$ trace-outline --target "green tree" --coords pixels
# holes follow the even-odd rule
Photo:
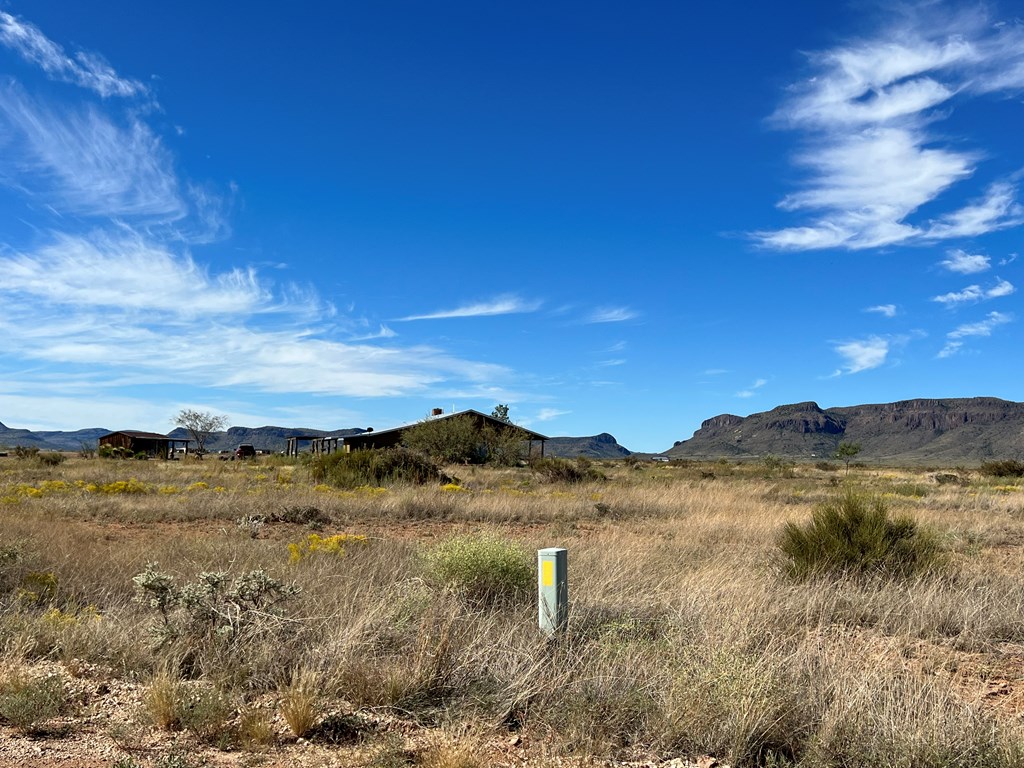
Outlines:
[[[509,406],[506,404],[498,404],[493,410],[491,416],[500,421],[511,424],[511,420],[509,417]]]
[[[461,415],[455,417],[427,419],[406,430],[403,441],[407,448],[422,454],[439,463],[494,463],[506,466],[515,466],[523,457],[526,432],[511,423],[501,426],[490,423],[482,424],[472,415]]]
[[[435,461],[442,463],[469,463],[482,461],[484,457],[482,436],[473,417],[467,415],[445,418],[429,418],[404,431],[403,442],[407,448],[425,455]]]
[[[209,412],[202,412],[191,409],[182,409],[173,420],[173,424],[185,428],[196,443],[196,453],[200,456],[206,453],[205,445],[212,432],[223,429],[228,423],[227,417],[223,415],[216,415]]]
[[[845,462],[846,474],[848,475],[851,460],[859,454],[862,449],[860,444],[847,442],[840,442],[834,455],[834,457]]]

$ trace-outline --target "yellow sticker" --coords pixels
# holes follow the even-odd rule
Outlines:
[[[551,560],[544,560],[541,564],[542,586],[549,587],[554,585],[554,562]]]

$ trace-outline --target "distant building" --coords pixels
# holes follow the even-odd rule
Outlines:
[[[343,437],[343,448],[347,453],[354,450],[381,449],[402,445],[405,432],[418,424],[414,423],[382,431],[369,431],[356,435]],[[439,408],[435,410],[430,420],[439,420],[463,417],[469,417],[475,420],[479,429],[488,424],[498,430],[513,428],[523,433],[524,440],[530,445],[528,455],[533,455],[533,443],[538,441],[540,448],[540,457],[544,456],[544,444],[548,437],[517,425],[514,425],[472,409],[444,415],[439,414]]]
[[[134,454],[145,454],[150,457],[166,459],[171,458],[173,449],[177,443],[184,444],[186,454],[191,440],[180,438],[171,438],[162,434],[139,431],[116,431],[100,437],[97,442],[101,447],[105,445],[114,448],[119,448]]]

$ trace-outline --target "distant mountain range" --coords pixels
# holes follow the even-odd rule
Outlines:
[[[1020,458],[1024,453],[1024,403],[980,397],[956,399],[917,399],[892,403],[821,409],[814,401],[787,405],[745,417],[725,414],[706,420],[690,440],[680,441],[663,454],[671,458],[754,458],[769,455],[793,459],[826,459],[832,457],[841,441],[859,444],[862,450],[857,459],[881,463],[958,465],[979,463],[989,459]]]
[[[333,436],[342,437],[364,433],[364,429],[352,428],[327,431],[308,428],[293,428],[273,426],[265,426],[257,428],[232,427],[225,431],[212,433],[206,444],[208,452],[232,450],[242,443],[251,444],[259,450],[271,452],[284,451],[289,437]],[[78,451],[84,446],[95,450],[99,436],[109,434],[112,430],[101,428],[85,429],[71,432],[51,431],[33,431],[9,428],[0,422],[0,447],[24,446],[57,451]],[[612,435],[604,433],[591,437],[555,437],[548,440],[545,447],[545,455],[563,457],[584,456],[603,459],[627,457],[631,452],[617,443]],[[182,428],[177,428],[166,434],[174,438],[188,438],[188,432]]]
[[[982,397],[954,399],[918,399],[890,403],[822,409],[813,401],[782,406],[745,417],[725,414],[706,420],[690,439],[679,441],[660,455],[678,459],[755,459],[768,455],[797,460],[830,459],[841,442],[858,443],[862,450],[857,458],[876,463],[958,465],[976,464],[988,459],[1024,458],[1024,403]],[[211,451],[230,450],[245,442],[265,451],[284,451],[289,436],[349,436],[365,431],[357,428],[328,431],[305,428],[266,426],[257,428],[235,427],[212,435],[206,447]],[[0,447],[33,446],[46,450],[77,451],[84,445],[95,449],[99,437],[111,430],[96,428],[68,432],[13,429],[0,424]],[[588,437],[553,437],[546,442],[545,453],[549,456],[612,459],[632,455],[611,434],[603,433]],[[180,427],[169,433],[170,437],[188,437]]]

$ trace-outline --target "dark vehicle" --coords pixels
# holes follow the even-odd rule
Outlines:
[[[235,450],[233,458],[242,460],[250,458],[254,458],[257,454],[256,450],[252,444],[240,444]]]

